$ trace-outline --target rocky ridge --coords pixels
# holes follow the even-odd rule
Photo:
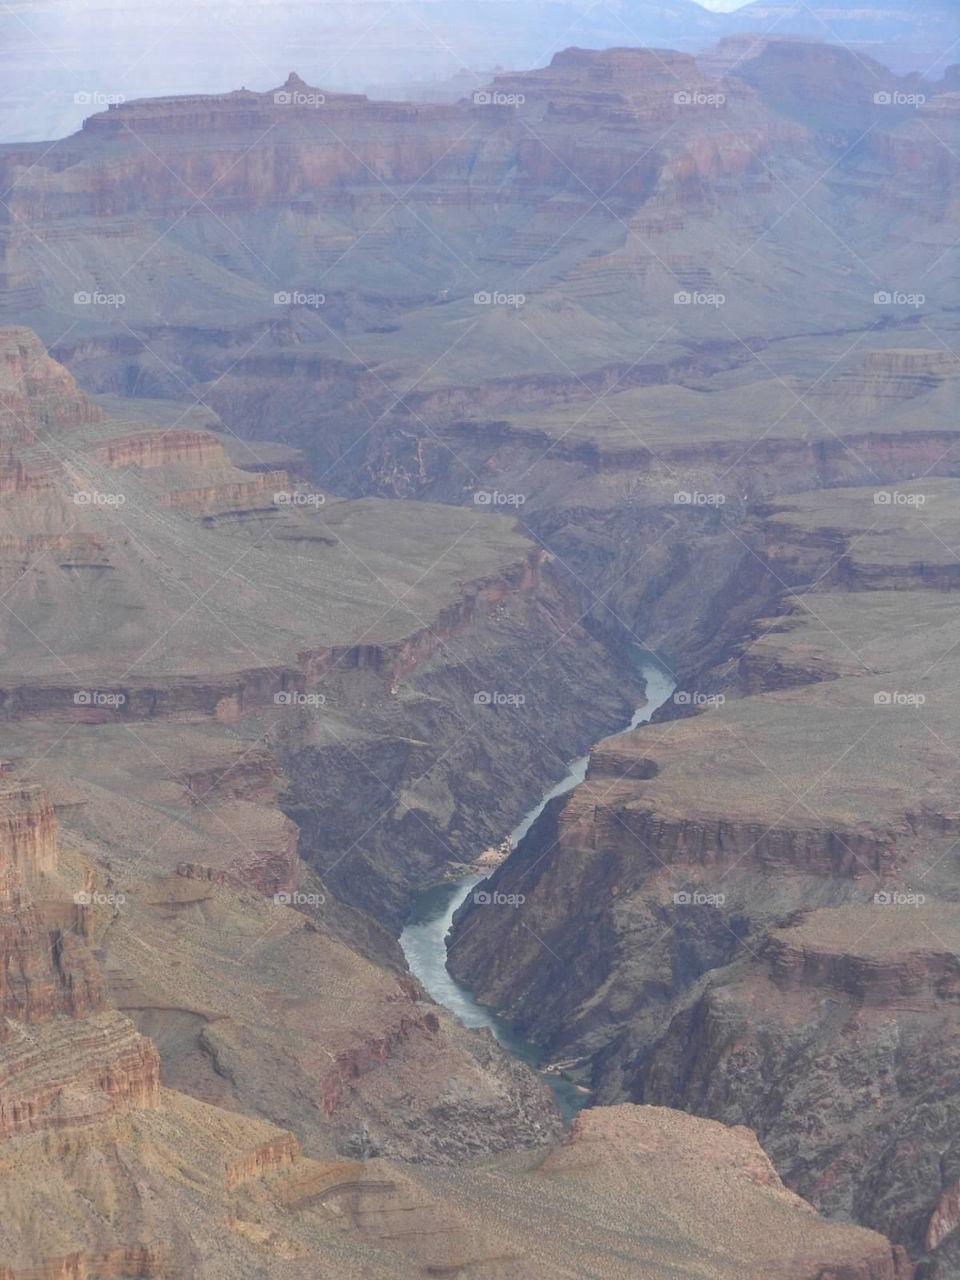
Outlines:
[[[514,855],[491,877],[491,890],[526,897],[518,911],[466,908],[455,925],[449,964],[487,1002],[507,1011],[554,1056],[578,1065],[605,1103],[628,1099],[675,1106],[754,1129],[784,1180],[827,1214],[879,1228],[917,1257],[949,1235],[956,1032],[955,759],[951,744],[956,712],[953,522],[957,481],[928,479],[877,490],[837,489],[798,496],[763,506],[746,533],[783,593],[780,609],[759,622],[713,688],[675,693],[672,717],[609,741],[593,751],[587,780],[539,822]]]

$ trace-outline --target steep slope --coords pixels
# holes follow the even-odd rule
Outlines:
[[[756,554],[785,593],[779,613],[758,623],[723,685],[678,690],[672,718],[613,739],[594,750],[587,780],[545,816],[491,881],[491,890],[524,904],[511,912],[468,905],[455,922],[450,968],[560,1058],[573,1059],[607,1102],[626,1098],[679,1106],[755,1129],[784,1180],[826,1212],[876,1226],[917,1254],[932,1247],[931,1222],[956,1179],[952,1151],[956,1024],[953,933],[956,911],[955,725],[957,712],[956,481],[926,479],[887,490],[833,489],[768,506],[748,533]]]
[[[648,1099],[678,1100],[702,1113],[735,1117],[755,1128],[777,1167],[789,1171],[790,1183],[829,1214],[880,1224],[917,1253],[939,1244],[958,1224],[950,1205],[956,1182],[956,1080],[957,903],[937,902],[930,893],[893,891],[876,903],[815,910],[793,926],[770,931],[762,953],[711,976],[702,995],[677,1017],[643,1066],[641,1091]],[[922,1130],[937,1135],[929,1147],[919,1148],[915,1135]],[[763,1071],[752,1069],[754,1057],[762,1055]]]
[[[660,1167],[696,1144],[711,1155],[710,1194],[729,1207],[774,1221],[796,1243],[792,1263],[778,1271],[786,1280],[812,1280],[824,1260],[857,1280],[910,1280],[903,1258],[881,1236],[857,1229],[830,1227],[782,1188],[750,1135],[648,1109],[622,1108],[580,1123],[571,1140],[547,1154],[534,1174],[502,1167],[464,1171],[454,1088],[476,1091],[478,1079],[444,1081],[443,1122],[462,1171],[420,1180],[373,1154],[365,1125],[361,1160],[305,1158],[294,1135],[239,1112],[236,1095],[224,1098],[228,1111],[158,1084],[159,1054],[122,1013],[110,1008],[86,939],[125,931],[119,920],[130,906],[136,947],[179,968],[178,1006],[202,989],[212,1005],[226,976],[211,959],[211,943],[244,929],[243,912],[211,880],[144,878],[134,890],[125,877],[102,890],[90,865],[74,850],[60,862],[54,809],[39,788],[4,777],[0,789],[0,923],[2,1027],[0,1031],[0,1270],[9,1280],[165,1276],[229,1277],[327,1275],[374,1279],[459,1273],[488,1278],[564,1276],[569,1262],[538,1220],[505,1224],[497,1202],[505,1180],[529,1207],[534,1197],[563,1206],[553,1187],[573,1172],[587,1204],[578,1244],[596,1258],[610,1256],[610,1171],[633,1157]],[[363,1026],[382,1025],[382,1010],[357,1009],[357,963],[327,939],[323,977],[309,971],[311,942],[322,931],[286,909],[288,931],[307,935],[294,956],[304,984],[299,994],[278,963],[284,941],[272,937],[270,973],[283,989],[259,992],[248,962],[243,994],[267,1009],[271,994],[303,1019],[327,1024],[337,1006],[360,1012]],[[703,1248],[673,1227],[661,1170],[651,1170],[660,1197],[650,1246],[650,1195],[619,1199],[616,1236],[633,1238],[656,1276],[676,1275],[675,1254],[697,1258],[684,1273],[721,1279],[765,1255],[763,1238],[728,1240],[703,1270]],[[386,1063],[392,1088],[384,1104],[394,1112],[412,1081],[397,1074],[398,1054],[388,1030],[364,1052],[354,1037],[315,1083],[329,1115],[345,1092],[365,1094],[361,1080]],[[207,1048],[222,1079],[243,1089],[244,1049],[221,1030],[227,1016],[207,1008]],[[272,1072],[291,1063],[289,1036],[264,1053]],[[171,930],[169,920],[192,914],[202,944],[191,951],[189,926]],[[129,999],[135,959],[118,985]],[[161,1004],[153,1003],[154,1025],[166,1037]],[[395,1036],[416,1039],[412,1015]],[[181,1065],[164,1054],[164,1073],[176,1075]],[[379,994],[388,1003],[404,999],[400,989]],[[430,1037],[441,1038],[439,1020],[431,1013]],[[626,1274],[618,1246],[612,1274]],[[65,897],[80,872],[85,887]],[[113,964],[123,947],[106,949]],[[149,971],[156,983],[162,960]]]
[[[571,710],[583,741],[625,713],[634,676],[577,627],[576,603],[546,576],[539,551],[499,515],[330,500],[273,472],[241,472],[229,462],[219,439],[205,430],[113,419],[98,411],[27,330],[2,334],[12,415],[4,440],[0,697],[8,756],[51,793],[70,841],[65,857],[76,891],[94,895],[83,925],[95,939],[113,1000],[157,1041],[167,1081],[205,1101],[293,1127],[311,1156],[382,1151],[410,1159],[443,1160],[544,1141],[559,1128],[559,1116],[544,1086],[487,1039],[436,1013],[406,973],[394,941],[358,905],[387,921],[401,920],[419,885],[456,867],[565,767],[542,748],[557,689],[575,667],[582,690]],[[52,997],[25,923],[9,935],[30,999],[44,1009]],[[521,700],[504,708],[485,695],[527,668],[541,648],[552,654]],[[454,792],[454,778],[476,767],[472,791]]]
[[[302,850],[320,869],[331,868],[331,887],[387,919],[402,919],[417,887],[496,837],[546,777],[562,775],[564,762],[541,745],[556,723],[557,691],[575,669],[582,687],[569,711],[574,740],[586,747],[591,735],[628,714],[632,675],[579,628],[576,601],[546,573],[543,555],[499,513],[338,501],[311,487],[291,487],[283,473],[239,471],[207,430],[110,419],[85,399],[67,428],[38,430],[51,414],[65,414],[80,394],[32,336],[16,329],[5,335],[17,395],[35,401],[36,439],[19,441],[31,420],[18,411],[6,452],[0,527],[0,578],[6,591],[0,661],[0,713],[9,721],[52,721],[100,726],[105,741],[157,740],[174,777],[184,772],[161,721],[204,723],[205,737],[248,745],[267,733],[293,782],[285,803],[302,820]],[[274,813],[261,832],[277,865],[260,878],[265,889],[288,888],[297,833]],[[476,782],[478,804],[451,789],[452,778],[477,769],[478,759],[488,763]],[[504,711],[483,696],[502,690],[520,699]],[[211,864],[229,870],[237,853],[209,853]],[[365,794],[340,788],[358,769]],[[321,781],[325,788],[321,816],[315,801]],[[623,693],[607,677],[618,668]]]
[[[673,1275],[695,1280],[737,1280],[745,1276],[785,1280],[814,1280],[830,1275],[858,1280],[909,1280],[914,1270],[901,1250],[864,1229],[822,1221],[800,1198],[786,1190],[751,1134],[661,1108],[626,1106],[593,1108],[578,1114],[564,1143],[546,1154],[458,1172],[454,1182],[459,1200],[475,1212],[493,1213],[504,1227],[534,1240],[529,1249],[542,1275],[603,1273],[628,1280],[639,1275],[664,1280]]]

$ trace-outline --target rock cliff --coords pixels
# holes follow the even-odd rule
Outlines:
[[[218,438],[198,429],[113,418],[91,410],[15,446],[18,463],[42,476],[42,489],[4,494],[0,517],[11,531],[3,704],[11,753],[51,794],[10,785],[2,815],[7,842],[4,1009],[27,1023],[54,1015],[101,1020],[76,1046],[11,1038],[10,1052],[27,1094],[10,1083],[11,1106],[28,1127],[43,1127],[49,1089],[42,1062],[76,1058],[78,1114],[106,1088],[139,1101],[138,1039],[126,1016],[156,1041],[166,1081],[211,1104],[256,1114],[294,1130],[311,1154],[370,1153],[441,1162],[550,1140],[561,1120],[545,1086],[487,1039],[437,1015],[403,969],[395,942],[373,919],[400,921],[420,884],[457,866],[565,767],[540,746],[555,714],[549,700],[575,669],[580,677],[581,742],[626,714],[630,696],[609,690],[615,670],[632,686],[632,668],[579,630],[575,599],[550,576],[538,549],[502,516],[438,508],[431,513],[375,500],[345,501],[287,483],[258,508]],[[37,342],[17,332],[6,340],[28,354],[35,372],[18,374],[23,395],[44,400],[62,380]],[[538,646],[552,650],[549,665],[504,714],[491,692],[525,673]],[[73,888],[60,900],[49,891],[56,846],[57,809]],[[471,795],[454,793],[452,782],[468,760],[498,760]],[[249,483],[272,494],[280,481],[267,471]],[[199,491],[217,496],[201,505],[169,500]],[[79,939],[96,944],[105,981]]]
[[[952,740],[956,693],[953,537],[956,481],[925,479],[878,490],[840,489],[801,495],[762,507],[747,535],[784,594],[780,609],[756,623],[714,685],[677,691],[664,719],[595,748],[586,781],[552,806],[489,883],[493,901],[522,901],[516,908],[469,905],[455,921],[449,966],[486,1001],[505,1011],[608,1102],[629,1099],[677,1106],[754,1129],[784,1180],[827,1214],[877,1227],[919,1257],[949,1236],[955,1060],[955,807]]]

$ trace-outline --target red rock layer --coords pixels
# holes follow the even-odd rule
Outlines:
[[[141,1038],[127,1018],[106,1008],[99,968],[79,935],[84,929],[84,902],[34,904],[32,897],[57,870],[57,833],[52,805],[38,787],[10,784],[0,790],[0,882],[4,890],[0,912],[0,1140],[20,1133],[88,1124],[127,1106],[155,1106],[159,1096],[159,1056],[150,1042]]]
[[[175,429],[166,431],[152,430],[111,439],[97,446],[96,453],[99,459],[111,468],[153,468],[175,463],[194,465],[226,464],[226,456],[223,447],[216,437],[207,432],[184,429]]]
[[[57,826],[53,808],[39,786],[14,786],[0,788],[0,910],[8,908],[18,900],[20,891],[35,888],[43,876],[54,872],[57,861]]]
[[[118,1111],[159,1104],[159,1056],[151,1042],[142,1038],[125,1016],[110,1010],[81,1020],[59,1016],[29,1030],[19,1024],[0,1049],[0,1140],[28,1132],[63,1129],[95,1123]]]
[[[73,378],[63,367],[49,357],[43,345],[30,329],[4,329],[0,343],[0,441],[32,444],[43,432],[63,430],[79,423],[103,420],[105,414],[79,391]]]

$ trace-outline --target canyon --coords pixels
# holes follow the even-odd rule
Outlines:
[[[289,78],[275,89],[119,103],[58,143],[0,145],[0,712],[4,733],[0,833],[2,992],[0,1275],[587,1275],[945,1280],[960,1257],[960,1151],[956,1150],[957,836],[957,261],[960,102],[956,69],[936,82],[812,40],[769,38],[689,52],[564,49],[543,69],[500,74],[479,103],[380,102]],[[409,971],[396,940],[422,888],[461,877],[592,746],[585,781],[552,802],[452,925],[449,970],[590,1096],[568,1127],[538,1074],[433,1002]],[[644,699],[636,648],[657,652],[677,687],[648,724],[612,737]]]
[[[28,444],[6,441],[20,484],[7,490],[4,784],[0,792],[4,1033],[0,1043],[0,1152],[5,1152],[3,1262],[8,1276],[287,1274],[561,1276],[578,1250],[626,1278],[641,1260],[731,1279],[748,1268],[800,1280],[836,1266],[855,1280],[901,1280],[912,1272],[906,1253],[873,1230],[827,1222],[783,1185],[750,1133],[647,1106],[585,1114],[567,1134],[545,1085],[481,1031],[469,1031],[427,998],[407,972],[388,930],[354,902],[363,881],[354,871],[341,895],[332,868],[316,867],[317,837],[309,822],[295,826],[298,762],[309,757],[308,795],[320,761],[349,742],[356,774],[367,735],[385,731],[364,709],[406,691],[411,718],[428,702],[454,712],[457,663],[492,655],[502,664],[528,658],[544,627],[561,652],[578,614],[535,546],[495,515],[484,516],[450,604],[434,575],[429,645],[416,618],[404,622],[411,641],[373,629],[358,586],[345,612],[350,577],[311,592],[331,609],[316,625],[331,642],[325,662],[299,661],[284,626],[271,629],[278,570],[258,581],[267,593],[256,642],[281,668],[231,669],[232,615],[217,612],[226,633],[206,682],[232,681],[230,696],[184,697],[199,679],[185,645],[176,664],[157,661],[149,703],[122,671],[144,639],[141,616],[185,583],[164,579],[136,522],[151,517],[187,552],[175,563],[202,574],[216,553],[220,516],[229,511],[235,555],[265,518],[233,503],[249,494],[228,468],[217,436],[172,434],[99,415],[28,332],[4,332],[5,367],[22,395],[17,425]],[[114,584],[89,620],[104,628],[82,672],[96,688],[69,692],[39,651],[59,646],[62,666],[83,662],[70,631],[55,636],[50,619],[84,618],[69,594],[80,567],[73,544],[85,534]],[[277,555],[293,554],[304,583],[336,546],[383,521],[375,499],[308,506],[296,535],[280,513]],[[553,660],[569,684],[576,661],[583,740],[623,709],[604,689],[628,689],[637,669],[585,634],[575,636],[577,656]],[[68,503],[78,475],[92,486],[109,483],[112,468],[122,481],[128,504]],[[525,735],[477,727],[470,739],[514,762],[531,748]],[[627,1253],[608,1224],[612,1202],[622,1222],[658,1241]],[[421,819],[404,885],[433,876]],[[692,1194],[713,1198],[727,1224],[675,1215]],[[569,1213],[576,1196],[577,1242],[543,1232],[543,1220]],[[392,875],[369,847],[363,858],[379,891],[381,920]],[[765,1222],[789,1252],[729,1227],[742,1218]],[[207,495],[200,508],[163,501],[186,477]],[[381,819],[396,858],[403,851],[404,812]],[[447,869],[467,854],[448,812]],[[446,535],[469,536],[453,507],[435,513]],[[622,1170],[637,1160],[662,1199],[651,1210],[650,1191]],[[404,809],[440,820],[447,811],[418,806],[415,776]],[[392,540],[392,575],[403,585],[401,524]],[[396,508],[426,532],[430,513],[420,504]],[[336,716],[337,735],[318,735],[311,718]],[[57,408],[63,402],[83,405],[72,425]],[[35,649],[17,644],[18,627],[36,634]],[[481,724],[496,711],[468,697]],[[341,775],[339,804],[357,806]],[[515,778],[515,796],[537,777]],[[135,600],[135,624],[121,622]]]

